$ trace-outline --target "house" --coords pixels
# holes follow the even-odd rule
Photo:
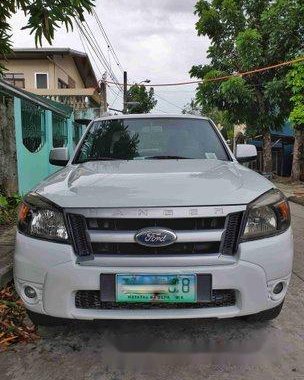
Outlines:
[[[8,69],[4,74],[3,79],[15,87],[21,88],[37,95],[43,96],[69,106],[74,110],[74,120],[86,124],[95,117],[98,117],[107,111],[106,97],[104,85],[98,82],[87,54],[67,48],[25,48],[23,49],[13,49],[13,53],[7,56],[5,60],[0,61]]]

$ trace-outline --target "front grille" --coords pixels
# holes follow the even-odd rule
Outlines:
[[[136,231],[144,228],[155,227],[167,228],[174,231],[201,230],[208,230],[223,229],[225,224],[225,217],[210,217],[208,218],[183,218],[161,219],[119,219],[105,218],[101,219],[95,218],[87,218],[87,224],[89,229],[94,230],[100,230],[107,231],[105,230],[120,231]]]
[[[108,255],[113,254],[145,255],[150,254],[169,254],[173,255],[184,254],[208,254],[221,253],[227,255],[234,255],[237,250],[238,238],[242,220],[243,212],[231,213],[226,217],[186,218],[159,219],[139,218],[130,219],[98,218],[86,218],[82,215],[71,214],[67,214],[74,250],[77,256],[90,256],[93,254]],[[204,242],[194,241],[184,243],[181,241],[166,247],[148,247],[142,246],[136,243],[115,243],[117,242],[106,243],[102,241],[90,243],[89,232],[94,230],[106,232],[110,234],[113,231],[136,231],[150,227],[160,227],[170,229],[178,233],[180,231],[196,231],[225,230],[224,237],[222,241],[210,241]]]
[[[75,252],[78,256],[90,256],[92,253],[92,248],[91,243],[87,235],[88,235],[86,221],[84,216],[76,214],[67,214],[67,216],[69,227],[69,231],[72,236],[73,247]]]
[[[238,239],[241,225],[243,216],[243,212],[239,212],[237,213],[229,214],[227,218],[227,224],[225,232],[223,245],[222,250],[222,254],[231,255],[233,255],[237,250]]]
[[[227,290],[212,290],[212,298],[210,302],[186,303],[127,303],[105,302],[100,301],[100,291],[90,290],[80,290],[76,292],[75,299],[75,307],[79,309],[111,310],[120,310],[125,309],[129,310],[160,309],[189,309],[212,308],[216,308],[234,306],[236,303],[236,295],[234,290],[229,289]]]
[[[92,243],[93,254],[107,255],[112,254],[147,255],[151,255],[156,254],[160,255],[173,254],[205,254],[218,253],[220,249],[220,242],[204,242],[200,243],[176,243],[169,246],[161,247],[150,247],[142,246],[138,244],[134,243]]]

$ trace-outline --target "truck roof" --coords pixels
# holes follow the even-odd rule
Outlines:
[[[144,119],[157,118],[177,118],[190,119],[194,119],[211,120],[207,117],[187,114],[157,114],[150,113],[146,114],[129,114],[117,115],[101,117],[94,120],[97,121],[107,120],[124,119],[131,119],[129,118],[135,119],[141,119],[146,118]]]

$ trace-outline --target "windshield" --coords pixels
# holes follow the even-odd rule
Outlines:
[[[75,163],[80,163],[88,161],[107,160],[172,159],[210,159],[229,160],[228,156],[223,144],[212,126],[207,120],[199,119],[175,118],[142,118],[138,119],[117,119],[100,121],[93,123],[85,137],[79,150],[76,156]]]

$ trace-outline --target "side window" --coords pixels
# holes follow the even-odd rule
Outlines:
[[[35,74],[35,78],[36,88],[39,89],[48,89],[48,74],[46,73],[37,73]]]

